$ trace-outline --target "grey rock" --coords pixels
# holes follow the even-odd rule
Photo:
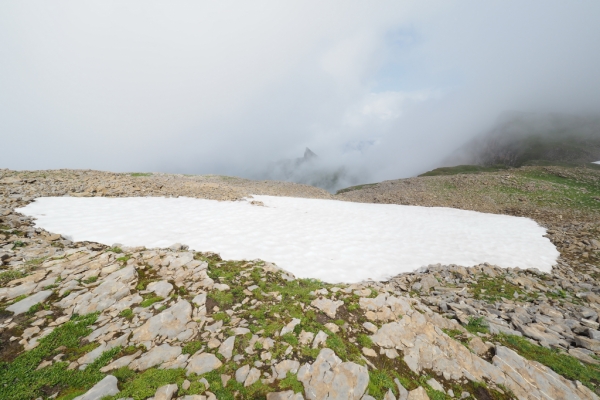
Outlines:
[[[257,382],[260,377],[261,373],[260,370],[259,370],[255,368],[251,368],[244,382],[244,387],[246,387],[250,386],[256,382]]]
[[[581,361],[591,364],[600,365],[600,361],[599,361],[592,357],[590,355],[578,348],[572,348],[568,350],[568,353],[572,356],[580,360]]]
[[[325,348],[320,351],[317,358],[312,365],[306,364],[299,369],[298,374],[298,380],[303,383],[307,399],[313,400],[322,399],[340,400],[353,399],[359,400],[363,395],[367,387],[369,381],[369,377],[367,368],[351,362],[342,362],[331,349]]]
[[[398,378],[395,378],[394,381],[397,387],[399,393],[398,400],[407,400],[408,396],[408,392],[401,383]]]
[[[52,295],[52,290],[45,290],[47,291],[42,291],[35,294],[17,302],[10,306],[5,309],[8,311],[12,311],[15,315],[19,315],[26,312],[34,305],[42,302]]]
[[[429,395],[428,397],[427,393],[423,387],[418,387],[418,388],[411,391],[408,394],[407,400],[430,400]]]
[[[186,330],[187,323],[191,321],[192,308],[189,302],[182,300],[173,306],[150,318],[140,327],[133,331],[132,341],[137,342],[152,340],[159,336],[170,339],[173,339]]]
[[[235,374],[235,378],[238,383],[243,383],[246,379],[251,368],[247,365],[245,365],[237,369]]]
[[[277,379],[281,380],[285,378],[288,372],[295,374],[297,373],[300,367],[300,363],[295,360],[285,360],[275,365],[275,371],[277,375]]]
[[[443,387],[438,381],[433,378],[430,378],[427,382],[428,385],[435,390],[446,393]]]
[[[389,389],[387,393],[384,396],[383,400],[397,400],[391,389]]]
[[[108,375],[105,377],[84,394],[73,399],[74,400],[99,400],[106,396],[112,396],[117,394],[120,392],[117,386],[118,381],[117,378],[111,375]]]
[[[292,321],[282,328],[280,335],[282,336],[288,333],[293,332],[295,327],[302,322],[301,321],[301,320],[297,318],[293,318]]]
[[[588,328],[588,336],[592,339],[596,340],[600,340],[600,331],[596,330],[590,328],[589,330]]]
[[[208,353],[194,354],[190,359],[186,369],[188,374],[195,373],[199,375],[212,371],[220,367],[222,363],[215,355]]]
[[[597,322],[587,319],[582,318],[580,321],[582,325],[583,325],[589,328],[596,329],[596,330],[600,328],[600,324]]]
[[[323,312],[332,319],[336,317],[337,308],[344,304],[342,300],[335,301],[325,298],[321,298],[312,300],[311,305],[317,308]]]
[[[103,352],[110,350],[118,346],[122,346],[126,344],[129,334],[127,333],[118,338],[102,344],[90,352],[84,355],[77,360],[78,363],[83,366],[91,363],[101,356]]]
[[[266,397],[267,400],[304,400],[304,398],[301,393],[294,393],[294,391],[290,390],[286,391],[280,392],[272,392],[267,394]]]
[[[192,299],[192,302],[198,306],[201,307],[205,305],[207,296],[206,293],[203,293],[196,296]]]
[[[171,346],[165,342],[164,344],[154,347],[149,351],[131,363],[129,367],[130,369],[135,370],[142,371],[147,369],[175,359],[181,354],[182,350],[180,346]]]
[[[590,350],[595,351],[600,351],[600,340],[591,339],[586,337],[580,336],[575,336],[575,342],[579,347],[583,347]]]
[[[127,366],[134,360],[142,354],[141,350],[131,355],[125,356],[124,356],[112,362],[104,367],[100,369],[100,371],[105,373],[106,372],[126,366]]]
[[[13,299],[22,295],[28,295],[36,288],[37,284],[33,282],[27,282],[29,283],[24,283],[20,285],[9,288],[0,288],[0,298],[5,298],[9,300]]]
[[[155,393],[154,398],[154,400],[171,400],[177,392],[178,388],[177,384],[170,384],[158,388]]]
[[[328,336],[325,332],[321,331],[319,331],[315,337],[313,342],[312,347],[313,349],[317,348],[322,344],[324,344]]]
[[[222,355],[227,360],[231,359],[236,337],[235,336],[231,336],[223,342],[221,344],[219,348],[218,353]]]
[[[167,298],[172,290],[173,290],[173,285],[165,280],[161,280],[163,281],[152,282],[147,286],[147,290],[153,292],[158,296],[165,298]]]
[[[364,324],[363,322],[363,327],[368,331],[372,333],[376,333],[378,328],[377,327],[377,326],[370,322],[365,322]]]

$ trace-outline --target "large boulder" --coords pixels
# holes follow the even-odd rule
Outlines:
[[[168,362],[177,358],[182,352],[181,346],[171,346],[165,343],[163,344],[152,348],[151,350],[144,354],[139,358],[133,361],[129,366],[130,369],[142,371],[155,366]]]
[[[215,355],[208,353],[203,353],[199,354],[196,354],[190,358],[189,362],[187,366],[187,374],[195,373],[199,375],[210,372],[220,367],[222,363]]]
[[[303,365],[298,372],[298,380],[303,383],[307,399],[313,400],[322,399],[335,400],[360,399],[363,395],[368,385],[369,380],[369,376],[367,368],[351,362],[343,362],[340,358],[336,356],[332,349],[323,348],[312,365],[308,364]]]
[[[84,394],[73,399],[74,400],[99,400],[107,396],[112,396],[118,394],[119,390],[117,386],[118,381],[117,378],[111,375],[107,375],[107,376],[95,385],[89,390]]]
[[[139,342],[153,340],[159,336],[164,338],[173,339],[186,330],[186,325],[191,321],[192,307],[189,302],[182,300],[173,306],[150,318],[141,326],[133,331],[132,341]]]
[[[344,304],[342,300],[335,301],[325,298],[321,298],[312,300],[311,305],[317,308],[323,312],[331,318],[336,318],[337,308]]]

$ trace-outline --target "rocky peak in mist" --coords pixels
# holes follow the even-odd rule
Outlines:
[[[263,178],[274,180],[280,180],[305,184],[322,188],[334,194],[338,189],[359,183],[360,179],[359,174],[350,172],[345,166],[336,164],[330,160],[319,157],[317,154],[307,147],[304,152],[303,157],[292,159],[285,159],[270,163],[262,177]]]
[[[458,149],[443,163],[448,166],[466,164],[487,166],[496,165],[503,165],[515,167],[531,164],[558,163],[579,164],[588,163],[600,160],[600,116],[579,116],[560,114],[541,114],[517,112],[507,112],[500,116],[493,128],[476,137]]]

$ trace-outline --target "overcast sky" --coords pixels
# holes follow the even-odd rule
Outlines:
[[[220,1],[216,2],[176,1],[15,1],[0,2],[0,167],[15,169],[87,168],[116,171],[151,171],[259,176],[265,165],[278,159],[300,157],[307,146],[328,162],[363,171],[365,180],[373,181],[411,176],[433,167],[467,139],[489,128],[500,114],[506,110],[579,113],[600,113],[600,2],[596,1],[331,1]]]

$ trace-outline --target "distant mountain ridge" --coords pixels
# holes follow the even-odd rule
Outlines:
[[[486,167],[498,165],[517,167],[524,165],[547,164],[581,164],[594,162],[600,160],[600,116],[576,116],[560,114],[539,114],[516,112],[510,112],[502,115],[491,130],[475,138],[458,149],[442,163],[446,166],[463,165],[477,165]]]
[[[356,184],[360,181],[359,177],[351,173],[346,167],[333,164],[327,160],[321,158],[306,146],[303,157],[292,159],[286,159],[270,163],[264,175],[267,179],[276,180],[282,180],[292,182],[305,184],[321,188],[333,193],[339,188]]]

